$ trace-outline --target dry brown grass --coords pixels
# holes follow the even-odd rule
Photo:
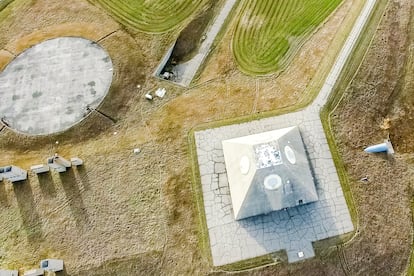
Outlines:
[[[0,183],[0,219],[4,222],[0,231],[0,267],[26,268],[36,265],[42,257],[64,258],[68,275],[121,275],[144,274],[185,275],[207,274],[213,271],[208,256],[198,248],[198,216],[193,197],[190,161],[187,137],[189,131],[199,124],[292,106],[313,93],[308,89],[320,70],[326,70],[324,54],[342,24],[345,16],[353,13],[354,6],[364,1],[348,1],[306,44],[288,69],[279,76],[253,79],[235,71],[229,50],[230,37],[226,34],[207,64],[196,87],[185,89],[149,77],[176,33],[152,35],[126,31],[101,10],[81,0],[66,2],[55,0],[15,1],[16,6],[0,24],[0,48],[18,52],[38,41],[61,35],[77,35],[96,40],[111,32],[117,31],[100,42],[112,57],[115,69],[113,86],[99,110],[115,119],[115,123],[96,113],[66,132],[44,137],[29,137],[6,130],[0,131],[0,164],[12,163],[27,168],[57,151],[67,157],[77,155],[85,160],[85,166],[61,175],[54,173],[40,177],[30,174],[29,181],[17,186]],[[381,231],[380,226],[399,210],[405,216],[407,212],[405,199],[401,204],[392,203],[391,213],[380,218],[367,210],[360,215],[365,227],[358,240],[345,249],[347,257],[353,257],[354,272],[362,271],[358,264],[367,265],[363,250],[373,251],[386,245],[395,249],[398,243],[405,243],[410,236],[399,235],[390,224]],[[253,274],[282,274],[310,272],[342,273],[341,263],[335,252],[326,256],[290,266],[284,264],[259,270]],[[368,191],[360,184],[354,192],[364,194],[357,201],[358,206],[379,205],[374,199],[380,199],[381,191],[408,196],[402,184],[393,192],[387,178],[378,192],[373,184]],[[380,250],[372,255],[378,268],[390,251],[401,259],[393,264],[386,262],[392,269],[404,262],[407,246],[400,250]],[[168,91],[165,98],[148,102],[142,97],[146,92],[164,85]],[[338,129],[340,144],[345,150],[350,142]],[[349,155],[345,155],[352,176],[357,177]],[[140,155],[134,155],[131,150],[136,147],[143,149]],[[1,51],[0,60],[8,60],[11,56]],[[382,240],[383,235],[388,238],[392,233],[395,237],[389,242]],[[372,231],[379,231],[375,238],[367,240]],[[401,222],[399,226],[408,231],[409,224]],[[368,170],[377,163],[372,159]],[[331,59],[336,53],[328,53]],[[368,200],[372,193],[375,197]]]
[[[77,36],[86,38],[95,41],[97,41],[110,33],[114,32],[120,28],[117,24],[99,25],[95,23],[87,23],[73,22],[50,26],[37,31],[35,31],[23,37],[6,45],[5,48],[14,53],[17,54],[28,48],[33,46],[45,40],[52,39],[57,37],[66,36]]]
[[[5,50],[0,50],[0,70],[3,70],[8,63],[12,60],[14,56],[9,52]]]
[[[414,141],[411,134],[414,130],[414,125],[405,123],[395,128],[384,127],[384,123],[391,117],[404,122],[409,121],[409,113],[395,113],[394,110],[404,110],[407,103],[399,101],[409,93],[412,74],[406,74],[411,65],[404,61],[412,59],[412,52],[409,45],[413,44],[413,23],[412,10],[414,6],[411,1],[391,1],[368,54],[359,71],[345,93],[345,97],[333,115],[332,121],[339,148],[351,180],[351,188],[359,215],[359,235],[343,250],[351,275],[398,275],[405,271],[410,255],[412,236],[412,215],[411,205],[414,174],[412,165],[404,152]],[[389,133],[396,149],[395,159],[383,155],[368,155],[361,150],[365,147],[382,141]],[[358,180],[367,176],[369,180],[366,184]],[[412,102],[413,97],[411,92],[408,102]]]
[[[326,24],[312,36],[309,39],[303,46],[299,52],[293,59],[291,64],[282,72],[275,75],[253,79],[239,72],[232,56],[231,42],[234,29],[234,22],[230,24],[229,29],[224,36],[221,42],[215,50],[217,53],[209,58],[202,73],[199,77],[198,82],[201,83],[217,79],[230,79],[235,82],[254,81],[257,83],[247,89],[256,90],[256,85],[259,92],[256,96],[256,110],[265,111],[273,110],[276,108],[285,107],[297,104],[298,101],[309,102],[313,97],[314,89],[318,90],[322,81],[320,73],[322,73],[322,79],[330,68],[330,65],[335,58],[340,48],[331,44],[341,43],[345,36],[341,33],[348,33],[344,29],[349,28],[350,23],[361,8],[362,1],[345,1],[333,15],[332,15]]]

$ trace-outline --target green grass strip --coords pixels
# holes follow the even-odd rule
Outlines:
[[[122,0],[89,0],[94,4],[98,4],[111,14],[122,24],[133,29],[149,33],[160,33],[165,32],[177,26],[186,19],[205,2],[202,0]]]
[[[1,11],[7,7],[10,3],[14,1],[15,0],[0,0],[0,11]]]
[[[343,0],[244,0],[235,30],[232,43],[233,53],[241,71],[250,75],[264,75],[278,71],[287,65],[289,59],[288,57],[293,55],[314,30],[338,7]]]

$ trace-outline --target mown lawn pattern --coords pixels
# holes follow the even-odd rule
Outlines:
[[[339,4],[342,0],[244,0],[241,13],[235,29],[232,46],[235,58],[241,70],[246,73],[254,75],[263,75],[278,71],[285,66],[291,55],[294,54],[311,32],[327,18]]]
[[[138,30],[151,33],[159,33],[167,31],[181,22],[193,13],[205,0],[90,0],[91,2],[100,4],[105,9],[109,11],[120,23]]]

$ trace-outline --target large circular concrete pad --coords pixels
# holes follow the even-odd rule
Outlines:
[[[17,131],[32,135],[44,135],[62,131],[67,129],[83,119],[87,113],[87,106],[93,109],[101,103],[108,91],[112,81],[112,62],[107,52],[96,43],[86,39],[73,37],[63,37],[45,41],[30,48],[23,52],[12,61],[0,75],[0,115],[4,122]]]

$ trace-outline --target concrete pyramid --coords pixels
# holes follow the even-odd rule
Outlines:
[[[278,210],[317,201],[318,199],[314,181],[305,149],[298,126],[286,128],[227,140],[222,141],[224,155],[234,214],[236,220],[267,213]]]

